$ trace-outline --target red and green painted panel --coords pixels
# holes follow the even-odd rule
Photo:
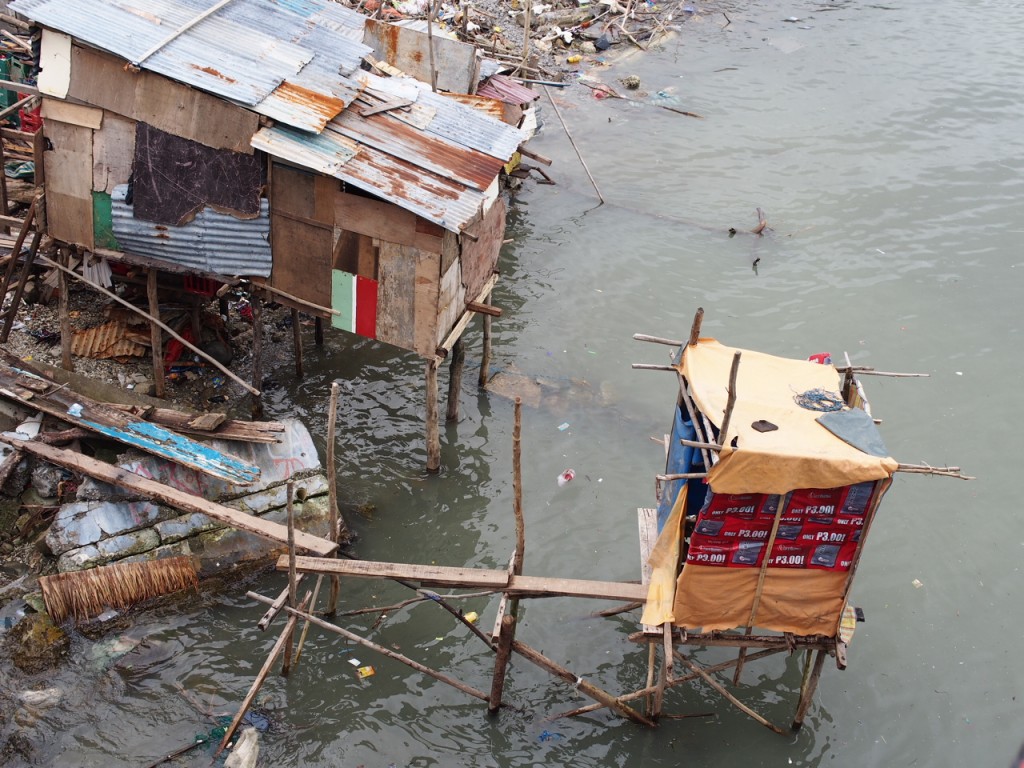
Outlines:
[[[374,280],[338,270],[332,270],[332,308],[342,314],[332,316],[332,326],[370,338],[376,338],[376,321],[378,298],[377,294],[378,282]]]

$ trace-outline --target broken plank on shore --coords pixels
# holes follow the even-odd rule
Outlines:
[[[647,588],[640,584],[531,576],[511,576],[507,570],[486,569],[384,562],[378,561],[326,559],[313,557],[297,557],[296,568],[300,572],[369,578],[389,578],[417,582],[423,585],[495,590],[522,596],[547,597],[561,596],[639,602],[646,602]],[[288,569],[288,557],[278,559],[277,568],[282,571]]]
[[[150,408],[114,403],[110,403],[110,407],[134,415],[178,432],[219,439],[263,443],[276,443],[281,441],[280,435],[284,433],[286,428],[282,422],[270,421],[258,421],[254,422],[232,419],[228,419],[213,429],[206,429],[192,423],[197,415],[174,409],[161,407]]]
[[[260,469],[236,457],[219,451],[153,423],[134,418],[121,411],[87,397],[63,385],[52,384],[50,391],[41,391],[39,384],[49,381],[33,372],[0,365],[0,395],[27,407],[47,413],[75,426],[79,426],[165,459],[239,485],[249,485],[259,479]],[[18,395],[19,390],[30,388],[35,392],[31,399]]]
[[[288,540],[287,526],[234,509],[141,476],[120,467],[68,450],[32,441],[22,440],[0,433],[0,440],[37,456],[48,462],[88,475],[98,480],[136,492],[154,501],[162,502],[185,512],[198,512],[236,528],[285,545]],[[308,533],[296,531],[295,536],[296,547],[324,556],[337,549],[337,544]]]

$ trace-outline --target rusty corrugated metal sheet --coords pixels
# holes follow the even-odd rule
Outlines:
[[[491,97],[485,97],[481,95],[447,93],[448,98],[452,99],[467,106],[469,106],[497,120],[503,120],[504,114],[504,107],[501,102]]]
[[[128,185],[118,185],[111,193],[113,232],[122,250],[128,253],[161,259],[202,272],[219,275],[270,276],[272,261],[269,240],[269,205],[266,199],[261,200],[261,210],[258,219],[240,219],[205,208],[188,224],[176,227],[160,225],[134,218],[133,208],[124,203]]]
[[[130,338],[136,336],[148,338],[149,334],[148,330],[140,331],[132,331],[124,321],[111,321],[104,324],[76,332],[72,337],[71,352],[77,356],[102,359],[120,357],[141,356],[147,353],[147,347]]]
[[[527,104],[539,98],[540,94],[506,75],[495,74],[476,90],[478,95],[485,96],[516,105]]]
[[[322,130],[323,124],[351,100],[352,84],[343,83],[344,76],[354,71],[369,48],[351,37],[360,14],[328,0],[285,2],[281,0],[236,0],[181,34],[143,62],[141,67],[244,105],[257,112],[307,130]],[[210,0],[134,0],[130,7],[115,0],[15,0],[10,8],[35,21],[134,62],[177,29],[207,10]]]

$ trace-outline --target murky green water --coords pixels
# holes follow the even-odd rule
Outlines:
[[[547,379],[552,397],[523,416],[527,574],[628,580],[640,577],[634,508],[650,504],[663,450],[648,438],[666,432],[676,391],[672,376],[630,369],[630,362],[664,362],[667,348],[632,342],[633,332],[683,337],[698,304],[707,308],[704,331],[730,344],[798,357],[826,350],[884,370],[929,372],[931,379],[869,379],[868,391],[892,455],[907,463],[960,464],[977,482],[899,475],[876,524],[853,593],[865,612],[844,673],[829,664],[802,732],[780,738],[730,708],[705,686],[678,689],[669,698],[669,711],[716,717],[665,721],[652,732],[603,714],[548,723],[546,717],[584,703],[576,693],[526,662],[515,663],[506,690],[511,709],[490,720],[479,702],[387,660],[313,630],[294,675],[269,679],[259,702],[273,723],[262,739],[262,765],[355,766],[912,765],[1008,764],[1023,740],[1018,592],[1024,539],[1012,493],[1022,422],[1018,405],[1024,121],[1019,78],[1024,9],[1020,3],[901,0],[884,4],[850,2],[730,3],[722,15],[703,5],[664,48],[591,72],[611,83],[628,74],[704,121],[621,101],[596,101],[584,87],[551,93],[607,202],[601,206],[545,96],[545,131],[531,146],[554,159],[555,186],[528,185],[513,213],[495,301],[506,313],[495,325],[495,368]],[[461,423],[443,430],[443,473],[423,475],[422,363],[367,342],[331,337],[324,351],[307,350],[308,378],[296,385],[282,369],[268,411],[300,415],[322,433],[330,380],[346,381],[340,420],[340,482],[359,557],[502,568],[513,546],[510,401],[476,390],[474,373],[463,382]],[[239,589],[179,613],[146,615],[129,633],[146,644],[112,668],[94,659],[94,645],[76,642],[75,664],[50,681],[64,692],[60,703],[12,726],[34,742],[37,765],[143,766],[213,726],[174,689],[180,683],[215,712],[232,712],[275,639],[254,629],[262,610]],[[600,603],[555,599],[525,603],[520,638],[607,690],[627,691],[644,685],[645,655],[625,641],[637,618],[589,619]],[[479,688],[488,688],[492,661],[482,644],[432,604],[393,611],[369,636]],[[795,660],[776,659],[748,666],[746,699],[769,718],[788,723],[800,679]],[[369,581],[344,583],[343,608],[394,604],[411,596],[402,587]],[[774,231],[763,239],[725,231],[754,227],[760,205]],[[464,600],[489,628],[496,599]],[[376,667],[374,677],[358,681],[351,659]],[[559,489],[554,477],[571,466],[577,480]],[[468,336],[470,361],[479,357],[479,328]],[[347,626],[366,633],[374,619],[354,616]],[[284,583],[275,575],[257,585],[269,595]],[[199,752],[180,765],[209,765],[209,755]]]

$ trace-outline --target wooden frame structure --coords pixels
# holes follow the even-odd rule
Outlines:
[[[648,601],[652,572],[649,559],[657,538],[657,509],[641,508],[638,515],[642,578],[639,584],[530,576],[522,572],[525,540],[521,476],[521,402],[516,399],[513,438],[513,508],[517,539],[507,569],[486,569],[296,556],[294,547],[277,561],[277,569],[289,572],[289,587],[275,598],[249,592],[247,596],[270,607],[257,626],[264,630],[283,611],[290,619],[220,746],[227,747],[247,708],[298,620],[307,622],[406,665],[486,703],[490,714],[501,709],[507,666],[512,655],[526,659],[593,700],[591,704],[554,715],[549,719],[586,714],[604,708],[641,725],[654,726],[665,713],[665,697],[668,690],[696,680],[712,687],[735,708],[777,734],[787,731],[752,709],[714,675],[733,670],[733,684],[737,685],[745,664],[783,653],[802,653],[803,667],[797,702],[790,726],[794,731],[803,725],[828,657],[833,657],[839,669],[844,669],[853,611],[845,612],[837,632],[804,634],[758,629],[757,603],[765,583],[763,568],[749,622],[739,631],[690,632],[668,621],[643,627],[628,637],[631,642],[647,646],[648,672],[644,687],[617,695],[597,686],[517,638],[518,605],[524,599],[558,596],[611,600],[621,604],[594,615],[609,617],[644,606]],[[298,582],[309,573],[333,578],[368,578],[393,580],[413,590],[417,596],[396,606],[360,609],[351,613],[387,613],[419,601],[433,601],[470,630],[494,657],[491,689],[488,694],[317,616],[315,600],[305,609],[298,602]],[[706,428],[692,444],[713,464],[730,434],[729,419],[736,397],[736,361],[731,369],[727,413],[716,436],[709,421],[699,419]],[[483,632],[451,603],[463,597],[492,595],[501,595],[492,631]],[[704,666],[695,659],[694,650],[712,647],[732,647],[739,651],[735,659]],[[852,402],[864,396],[852,373],[857,371],[908,377],[849,366],[843,369],[845,394]],[[867,504],[864,538],[888,481],[880,484]],[[682,376],[678,406],[685,407],[692,416],[699,416]],[[955,467],[928,468],[933,474],[969,479]],[[681,347],[684,343],[637,334],[637,339]],[[438,595],[435,586],[474,591],[468,594]],[[856,568],[856,561],[846,575],[842,598],[845,602]],[[701,309],[694,323],[690,339],[696,345],[703,313]],[[679,371],[677,366],[636,364],[636,368]],[[925,468],[900,464],[898,471],[922,472]],[[703,478],[705,472],[682,475],[686,480]],[[657,476],[658,484],[677,477],[666,474]],[[334,616],[336,607],[333,596],[327,612]],[[642,710],[631,704],[644,701]]]

